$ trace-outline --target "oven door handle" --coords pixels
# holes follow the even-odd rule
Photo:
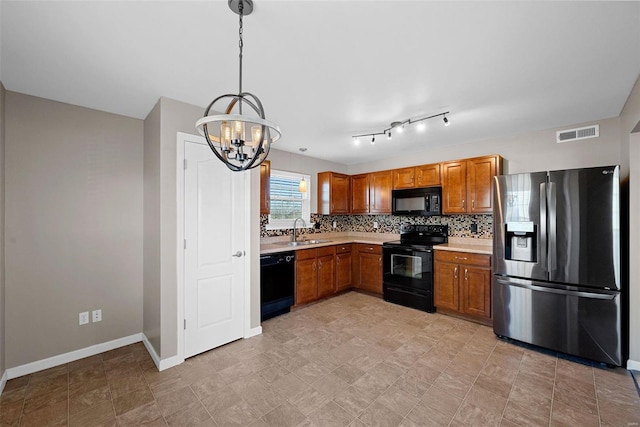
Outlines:
[[[430,253],[434,250],[430,249],[418,249],[412,248],[392,247],[386,247],[388,248],[383,248],[385,249],[389,252],[393,254],[398,253],[414,253],[412,252]]]

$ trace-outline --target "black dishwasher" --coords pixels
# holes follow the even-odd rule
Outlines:
[[[295,251],[289,251],[265,255],[261,255],[260,259],[261,273],[261,321],[289,312],[291,307],[294,303],[295,271]]]

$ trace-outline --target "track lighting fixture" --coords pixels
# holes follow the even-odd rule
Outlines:
[[[422,132],[426,127],[424,121],[430,119],[442,116],[445,126],[448,126],[450,123],[446,115],[451,112],[447,111],[433,115],[414,119],[408,119],[404,121],[392,121],[389,127],[380,132],[366,133],[352,136],[355,144],[359,144],[359,138],[371,136],[371,144],[375,144],[375,135],[386,135],[388,140],[392,140],[392,135],[391,131],[394,130],[401,133],[406,125],[418,124],[417,129]]]

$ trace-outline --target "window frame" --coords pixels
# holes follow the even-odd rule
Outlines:
[[[287,171],[279,169],[271,169],[270,173],[270,177],[281,177],[294,178],[299,182],[303,177],[307,183],[307,189],[306,193],[303,193],[302,202],[302,217],[304,220],[307,228],[311,228],[314,224],[311,223],[311,203],[310,196],[313,186],[310,175],[302,173]],[[293,219],[273,219],[270,212],[268,216],[268,221],[264,228],[267,230],[271,230],[292,229],[295,218]],[[272,193],[270,192],[269,198],[270,206],[273,206],[272,200]]]

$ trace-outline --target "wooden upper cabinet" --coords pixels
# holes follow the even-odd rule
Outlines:
[[[318,174],[318,213],[326,215],[331,214],[345,214],[349,213],[350,179],[348,175],[331,172],[322,172]]]
[[[369,212],[380,214],[391,213],[391,209],[392,201],[391,197],[392,185],[392,171],[373,172],[369,174]]]
[[[440,164],[428,164],[419,166],[397,169],[393,170],[393,189],[420,188],[420,187],[439,186],[441,183],[440,168],[441,170]]]
[[[415,167],[415,186],[420,187],[439,186],[441,183],[441,164],[429,164]]]
[[[502,173],[502,159],[498,156],[487,156],[489,157],[475,158],[467,161],[467,192],[469,201],[469,205],[466,212],[473,213],[492,213],[492,185],[493,177]]]
[[[369,213],[369,174],[351,175],[351,213]]]
[[[462,160],[442,163],[442,205],[444,214],[465,213],[492,213],[492,183],[493,177],[502,173],[502,158],[498,156],[486,156]]]
[[[446,162],[442,164],[442,209],[444,214],[459,213],[466,213],[466,171],[467,165],[465,160],[460,161]]]
[[[270,214],[270,160],[265,160],[260,166],[260,214]]]
[[[412,167],[407,167],[409,168],[396,169],[392,171],[393,175],[393,189],[398,189],[415,188],[415,174],[416,168]]]

